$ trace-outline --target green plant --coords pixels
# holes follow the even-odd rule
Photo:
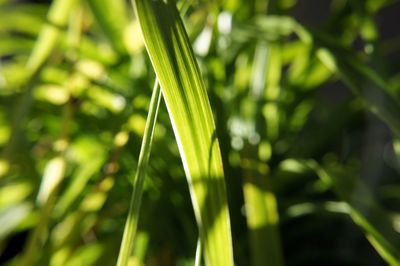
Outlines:
[[[274,1],[270,0],[184,1],[163,0],[97,1],[58,0],[40,4],[30,1],[0,0],[0,225],[0,262],[9,265],[270,265],[399,265],[399,231],[400,115],[398,57],[400,50],[398,36],[385,37],[388,28],[382,24],[390,10],[398,10],[399,1],[390,0]]]

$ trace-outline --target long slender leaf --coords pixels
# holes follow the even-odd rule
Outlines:
[[[233,254],[231,241],[230,224],[222,164],[218,141],[216,137],[215,127],[210,106],[203,81],[186,32],[175,5],[172,0],[160,1],[134,0],[135,10],[141,26],[146,47],[158,78],[160,82],[170,117],[188,181],[195,215],[199,227],[200,237],[204,247],[205,265],[233,265]]]
[[[145,177],[147,166],[149,160],[153,135],[159,106],[161,98],[161,91],[157,80],[155,84],[151,101],[143,139],[139,157],[138,169],[135,175],[132,195],[128,217],[125,227],[117,264],[119,266],[127,266],[130,255],[134,239],[135,239],[138,221],[140,205],[143,192],[144,177]]]

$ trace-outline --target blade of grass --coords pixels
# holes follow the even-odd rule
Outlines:
[[[172,0],[162,1],[133,0],[135,11],[140,23],[146,47],[155,71],[160,83],[170,117],[188,181],[194,210],[199,229],[200,237],[204,247],[204,256],[206,265],[233,265],[233,254],[231,241],[230,224],[221,156],[212,114],[205,87],[185,29],[175,5]]]
[[[200,238],[199,238],[197,242],[196,250],[195,261],[194,265],[196,266],[200,266],[201,265],[202,251],[202,246]]]
[[[140,205],[143,192],[143,187],[145,175],[151,151],[151,145],[159,106],[161,98],[161,91],[157,79],[156,81],[153,90],[148,116],[146,124],[139,156],[138,167],[135,175],[133,189],[127,221],[126,222],[117,263],[118,266],[124,266],[128,265],[128,261],[131,253],[136,233],[138,221]]]

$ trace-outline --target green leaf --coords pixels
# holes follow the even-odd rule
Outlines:
[[[204,247],[204,254],[206,265],[233,265],[233,254],[231,241],[230,224],[221,156],[212,114],[205,87],[186,32],[175,5],[172,0],[162,1],[134,0],[136,13],[140,23],[146,47],[162,89],[163,94],[168,110],[181,156],[188,181],[195,215],[198,224],[201,240]]]
[[[73,156],[79,160],[79,164],[76,170],[72,176],[69,185],[65,190],[63,194],[60,198],[57,203],[57,212],[64,214],[69,208],[79,197],[87,186],[90,179],[97,173],[101,172],[101,167],[104,165],[106,157],[106,149],[102,146],[93,138],[86,137],[88,138],[81,138],[76,141],[72,144],[72,149],[75,153]]]
[[[159,107],[161,99],[161,93],[158,81],[156,79],[153,91],[144,133],[141,146],[137,170],[133,182],[134,182],[129,211],[124,230],[123,237],[117,263],[118,266],[124,266],[128,265],[130,255],[136,235],[139,213],[143,191],[144,180],[150,155],[153,136]]]
[[[269,170],[269,166],[259,160],[258,151],[260,145],[245,145],[241,154],[241,162],[243,178],[243,194],[245,203],[246,217],[249,234],[251,261],[253,266],[265,266],[263,265],[276,266],[283,265],[283,261],[279,229],[279,216],[276,197],[272,189]],[[256,47],[253,64],[253,75],[251,93],[251,99],[248,99],[249,105],[244,115],[248,112],[247,119],[257,120],[258,112],[256,111],[261,109],[264,116],[261,120],[265,119],[267,126],[264,143],[276,140],[279,135],[279,110],[278,105],[280,90],[281,70],[282,66],[280,45],[276,43],[270,44],[260,40]],[[255,127],[259,126],[260,121],[256,121]]]
[[[0,9],[0,33],[9,32],[16,32],[35,36],[39,33],[40,29],[45,21],[44,19],[47,11],[46,6],[42,5],[34,4],[20,4],[16,5],[7,5],[1,8]],[[29,25],[29,27],[26,26]]]
[[[21,221],[27,217],[32,208],[31,204],[24,202],[23,203],[19,203],[3,209],[0,209],[0,221],[3,225],[0,229],[0,240],[4,240],[8,235],[11,232],[21,223]]]
[[[127,18],[125,1],[119,0],[115,0],[111,1],[107,0],[88,0],[88,3],[93,13],[96,20],[107,37],[115,50],[121,53],[126,53],[126,48],[123,41],[124,31],[127,25],[128,20]]]
[[[70,12],[77,0],[57,0],[52,3],[47,15],[47,23],[43,25],[23,71],[22,74],[18,73],[17,80],[27,78],[26,87],[23,94],[20,97],[20,101],[15,108],[14,113],[12,132],[10,139],[1,156],[9,159],[17,147],[20,143],[23,129],[21,125],[24,124],[27,116],[32,104],[32,96],[31,94],[38,75],[55,47],[59,38],[61,31],[67,24]]]
[[[55,0],[52,4],[47,15],[47,19],[48,23],[43,26],[28,61],[26,66],[29,71],[31,75],[35,74],[45,62],[56,45],[60,33],[63,28],[67,25],[69,14],[77,0]]]
[[[383,208],[375,198],[367,185],[361,180],[350,174],[348,169],[345,169],[342,165],[332,162],[326,163],[322,166],[313,160],[291,159],[287,159],[281,163],[280,167],[283,171],[295,173],[307,173],[311,171],[315,172],[325,186],[331,188],[341,202],[340,205],[336,205],[333,210],[348,214],[354,223],[358,225],[360,229],[364,231],[365,236],[379,254],[388,264],[393,266],[398,264],[400,257],[399,246],[400,248],[400,235],[394,228],[394,223],[388,212]]]
[[[15,54],[20,54],[29,52],[32,46],[32,41],[28,39],[24,38],[16,37],[4,36],[0,34],[0,39],[1,37],[2,41],[0,44],[0,55]]]
[[[254,21],[244,26],[236,26],[232,32],[234,41],[248,41],[254,38],[260,40],[272,41],[283,37],[288,36],[292,33],[296,33],[301,41],[312,46],[316,51],[317,56],[328,69],[339,76],[353,92],[357,96],[363,99],[369,110],[381,118],[392,130],[398,136],[400,136],[400,106],[399,102],[396,98],[389,95],[387,85],[383,78],[373,70],[368,67],[358,58],[353,53],[349,53],[347,47],[337,47],[337,40],[325,33],[311,32],[306,28],[292,18],[283,16],[259,16]]]
[[[394,134],[398,137],[400,136],[400,105],[399,101],[388,93],[389,90],[386,83],[382,77],[372,69],[366,66],[361,60],[356,57],[343,52],[340,50],[321,48],[316,52],[320,59],[326,66],[339,75],[339,76],[353,92],[357,96],[363,99],[366,104],[368,109],[379,117],[390,127]]]
[[[390,265],[398,265],[400,257],[399,246],[400,248],[400,234],[394,230],[392,222],[388,214],[378,203],[367,186],[361,181],[348,174],[345,169],[337,165],[331,165],[324,167],[319,166],[315,161],[308,161],[307,165],[317,173],[321,180],[331,184],[334,191],[339,198],[349,206],[350,212],[350,216],[353,220],[365,233],[366,237],[385,261]]]

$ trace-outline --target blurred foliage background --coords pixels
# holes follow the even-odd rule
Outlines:
[[[190,0],[177,2],[205,81],[217,128],[224,165],[232,227],[235,265],[399,265],[400,243],[400,33],[399,26],[400,2],[392,0],[298,0],[228,0],[222,1]],[[130,2],[121,0],[86,0],[24,1],[0,0],[0,263],[6,265],[115,265],[117,258],[132,189],[131,181],[135,171],[155,75],[150,64]],[[183,168],[167,111],[162,102],[158,118],[144,191],[138,233],[130,265],[193,265],[198,234]]]

